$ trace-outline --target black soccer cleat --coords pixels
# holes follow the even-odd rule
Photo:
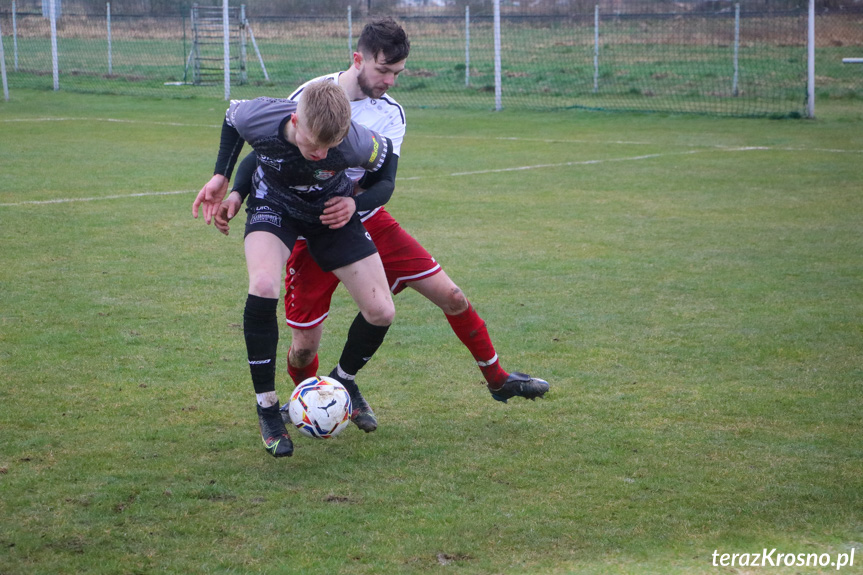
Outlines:
[[[526,374],[517,372],[511,373],[502,387],[498,389],[489,389],[493,399],[506,403],[508,399],[516,396],[534,400],[538,397],[543,397],[545,393],[549,390],[549,384],[544,380],[532,377]]]
[[[378,425],[375,415],[372,409],[361,393],[355,381],[345,379],[338,377],[337,369],[333,369],[329,376],[338,381],[346,388],[350,396],[352,405],[351,420],[358,428],[367,433],[375,431]]]
[[[289,436],[277,404],[270,407],[264,408],[257,404],[257,410],[261,435],[265,449],[274,457],[290,457],[293,453],[293,444]]]
[[[357,388],[356,393],[350,393],[353,409],[351,415],[351,421],[360,429],[367,433],[375,431],[377,427],[377,421],[374,412]]]

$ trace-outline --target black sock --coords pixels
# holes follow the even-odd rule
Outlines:
[[[347,374],[353,376],[368,362],[383,342],[390,326],[376,326],[371,324],[359,313],[350,327],[346,343],[339,361],[339,367]]]
[[[249,294],[245,305],[243,326],[251,375],[254,388],[256,394],[271,392],[275,391],[275,379],[278,338],[278,322],[276,314],[278,299],[260,297]]]

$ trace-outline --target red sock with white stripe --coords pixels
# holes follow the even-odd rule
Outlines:
[[[501,367],[484,321],[469,302],[467,310],[457,315],[445,315],[455,334],[471,353],[488,384],[491,389],[499,389],[506,381],[509,374]]]

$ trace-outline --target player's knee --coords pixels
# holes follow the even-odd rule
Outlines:
[[[381,311],[377,318],[376,325],[390,325],[393,323],[395,316],[395,309],[393,305],[386,307],[386,309]]]
[[[390,298],[388,305],[384,304],[376,306],[371,309],[361,310],[364,317],[370,324],[380,326],[388,326],[393,323],[395,315],[395,309]]]
[[[443,300],[441,307],[446,315],[457,315],[467,310],[469,305],[468,301],[462,290],[453,284],[452,288],[447,292],[446,296]]]
[[[249,293],[264,298],[278,298],[280,294],[280,286],[278,281],[264,275],[258,275],[250,278]]]
[[[311,364],[316,354],[316,350],[302,347],[295,347],[292,345],[289,356],[289,361],[293,367],[304,368]]]

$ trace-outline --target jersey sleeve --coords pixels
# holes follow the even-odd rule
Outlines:
[[[392,144],[389,139],[352,121],[350,130],[344,141],[339,146],[342,150],[351,167],[361,168],[369,172],[375,172],[383,166],[388,156],[392,154]]]
[[[222,125],[221,134],[220,145],[214,170],[214,174],[222,174],[229,180],[232,173],[236,162],[244,143],[243,139],[235,128],[229,124],[226,118]]]
[[[296,103],[288,100],[268,98],[259,98],[252,100],[232,100],[226,112],[222,128],[220,147],[214,173],[222,174],[230,178],[243,145],[247,142],[254,147],[262,139],[275,137],[280,134],[282,124],[290,114],[296,111]]]
[[[260,139],[274,136],[279,133],[280,126],[285,117],[296,111],[296,103],[289,100],[266,98],[257,98],[253,100],[232,100],[226,114],[226,123],[237,131],[243,139],[251,144]]]
[[[221,174],[230,179],[243,145],[247,140],[245,136],[247,119],[251,101],[245,100],[232,100],[226,112],[221,132],[220,146],[214,171],[215,174]]]
[[[249,101],[247,100],[231,100],[225,115],[225,124],[238,130],[244,119],[247,106]]]

